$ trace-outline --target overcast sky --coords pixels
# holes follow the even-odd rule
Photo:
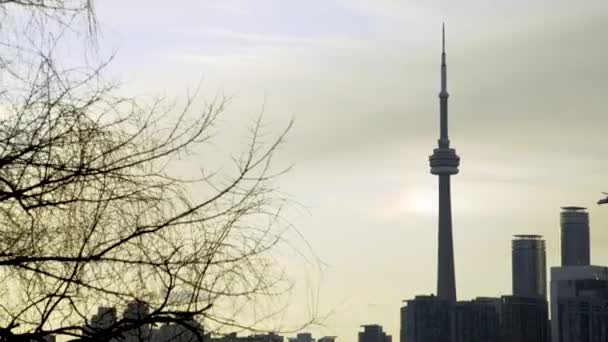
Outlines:
[[[293,117],[296,124],[280,154],[280,163],[296,165],[279,183],[280,190],[305,208],[291,211],[289,219],[303,234],[326,268],[306,283],[297,262],[291,270],[296,278],[318,290],[319,310],[333,313],[315,334],[338,335],[340,341],[354,341],[360,324],[379,323],[398,340],[400,300],[436,291],[437,179],[429,173],[428,158],[438,139],[441,22],[446,21],[450,102],[450,138],[461,159],[461,172],[452,181],[457,290],[459,299],[507,294],[511,291],[510,239],[513,234],[542,234],[546,239],[549,266],[559,262],[559,206],[572,205],[589,206],[592,226],[592,263],[608,266],[608,209],[595,206],[601,190],[608,190],[606,85],[608,81],[608,1],[522,0],[409,1],[375,0],[235,0],[131,1],[107,0],[98,2],[102,47],[118,54],[112,71],[124,81],[128,90],[140,94],[156,93],[179,96],[202,79],[205,91],[212,95],[218,89],[235,96],[223,121],[247,123],[264,107],[266,123],[277,132]],[[311,295],[299,285],[288,320],[304,316]]]

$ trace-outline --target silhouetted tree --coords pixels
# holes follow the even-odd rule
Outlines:
[[[39,341],[52,334],[98,341],[108,341],[127,332],[161,323],[181,324],[202,339],[200,330],[191,328],[193,319],[246,328],[227,307],[237,302],[241,308],[261,297],[283,292],[287,287],[268,253],[281,239],[283,229],[278,216],[282,202],[272,187],[271,160],[286,131],[271,140],[262,141],[261,119],[253,124],[245,151],[233,158],[230,167],[215,168],[203,163],[200,177],[193,178],[173,169],[193,151],[205,151],[215,131],[216,118],[224,111],[225,98],[219,96],[199,110],[195,94],[178,106],[159,100],[144,103],[118,95],[117,88],[102,77],[106,62],[94,67],[64,67],[59,61],[65,53],[60,43],[65,35],[85,33],[88,41],[95,40],[95,17],[91,0],[0,0],[0,285],[0,341]],[[99,305],[124,308],[129,303],[147,303],[146,313],[132,317],[125,316],[96,329],[82,325]]]

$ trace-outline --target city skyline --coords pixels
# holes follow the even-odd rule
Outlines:
[[[608,264],[608,254],[601,247],[608,245],[608,211],[594,205],[605,185],[608,164],[601,158],[605,117],[602,88],[607,52],[601,41],[605,29],[599,24],[608,17],[605,5],[597,0],[573,10],[564,1],[551,5],[558,11],[553,16],[541,8],[516,2],[503,17],[499,10],[481,6],[479,10],[489,16],[472,20],[460,11],[444,3],[396,5],[387,1],[374,5],[336,1],[325,7],[316,2],[306,11],[295,5],[279,5],[269,0],[255,10],[237,1],[208,9],[210,22],[187,17],[181,25],[172,25],[171,39],[159,33],[155,23],[174,20],[177,13],[202,11],[191,1],[181,11],[151,4],[142,15],[137,4],[122,9],[116,0],[98,6],[104,41],[111,41],[119,56],[114,72],[126,74],[127,87],[146,93],[160,90],[179,97],[187,84],[195,84],[203,77],[205,91],[212,93],[219,89],[235,95],[228,120],[242,120],[264,109],[273,126],[279,128],[293,116],[297,122],[281,155],[281,162],[297,166],[280,181],[281,190],[302,205],[288,215],[326,266],[321,274],[303,268],[296,260],[295,277],[300,281],[295,302],[306,308],[306,276],[319,292],[319,311],[334,311],[321,335],[337,335],[342,340],[354,340],[359,324],[380,323],[391,336],[398,336],[398,310],[401,300],[417,294],[435,292],[437,187],[425,164],[429,146],[436,140],[438,25],[445,19],[450,29],[451,87],[453,93],[451,130],[458,138],[458,150],[467,163],[453,188],[453,208],[458,297],[465,299],[480,295],[496,295],[510,292],[510,237],[516,234],[538,234],[547,239],[547,266],[559,265],[559,208],[570,204],[590,207],[593,261]],[[489,285],[474,282],[478,271],[496,275]],[[150,59],[138,66],[133,57],[144,52]],[[279,19],[256,24],[276,15]],[[296,323],[299,314],[287,319]],[[474,9],[474,1],[464,7]],[[467,251],[478,246],[476,254]],[[312,26],[313,17],[321,22]],[[295,20],[299,12],[305,19]]]

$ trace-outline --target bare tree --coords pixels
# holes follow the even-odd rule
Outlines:
[[[95,18],[91,0],[0,0],[0,179],[0,291],[0,341],[42,341],[46,336],[61,335],[96,341],[106,341],[162,323],[180,324],[202,340],[202,332],[192,324],[192,320],[244,328],[256,328],[238,321],[238,310],[254,303],[262,297],[283,293],[288,287],[271,257],[272,248],[281,241],[285,226],[280,219],[281,200],[272,187],[272,181],[281,171],[273,173],[271,166],[273,155],[289,128],[272,139],[263,139],[261,118],[252,124],[245,151],[232,159],[231,167],[212,169],[203,163],[200,177],[181,176],[171,168],[193,152],[204,150],[216,132],[214,124],[224,110],[225,98],[219,96],[201,108],[196,102],[198,92],[178,106],[159,100],[144,103],[118,95],[117,88],[102,77],[107,64],[75,68],[62,66],[56,55],[61,55],[59,42],[69,30],[76,30],[83,23],[89,39],[95,34]],[[125,308],[128,303],[145,303],[146,309],[101,326],[83,324],[98,305]]]

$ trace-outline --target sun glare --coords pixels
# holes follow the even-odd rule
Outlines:
[[[411,189],[403,194],[400,207],[404,210],[410,212],[418,213],[428,215],[436,214],[438,209],[437,206],[438,199],[436,193],[429,190],[423,189]]]

